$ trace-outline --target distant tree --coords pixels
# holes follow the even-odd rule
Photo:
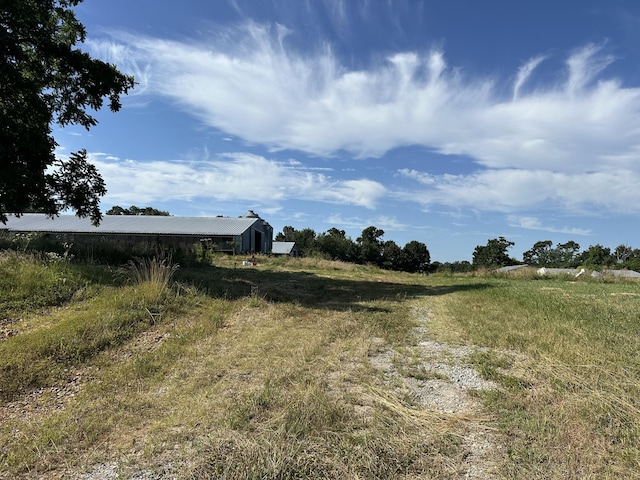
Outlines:
[[[614,256],[617,263],[623,263],[633,256],[634,251],[632,247],[625,245],[621,244],[616,247],[614,251]]]
[[[163,211],[150,207],[140,208],[134,205],[129,208],[123,208],[118,205],[114,206],[106,212],[106,215],[120,215],[143,216],[170,216],[170,213],[167,211]]]
[[[477,246],[474,251],[473,256],[473,265],[477,267],[483,267],[496,268],[518,262],[508,256],[507,251],[511,246],[515,245],[515,243],[507,240],[502,236],[497,239],[490,239],[486,246]]]
[[[382,250],[381,267],[388,270],[402,271],[406,264],[405,253],[393,240],[387,240],[382,245]]]
[[[384,231],[373,226],[369,226],[363,230],[361,236],[356,239],[361,249],[361,258],[362,262],[380,266],[382,259],[383,250],[382,237],[384,235]]]
[[[323,256],[332,260],[338,260],[348,262],[357,262],[358,256],[357,247],[350,237],[346,237],[346,231],[332,228],[316,237],[316,249]]]
[[[314,230],[310,228],[305,228],[296,232],[295,237],[295,241],[298,247],[298,249],[301,255],[310,256],[315,252],[316,248],[316,234]]]
[[[586,250],[580,254],[579,259],[580,263],[586,266],[593,267],[601,267],[611,265],[614,261],[610,249],[599,244],[591,246]]]
[[[282,231],[275,235],[274,240],[280,242],[295,242],[295,235],[296,231],[294,227],[290,226],[285,226]]]
[[[459,273],[464,273],[472,271],[474,267],[470,262],[466,261],[456,261],[452,262],[446,262],[442,263],[438,262],[433,262],[429,267],[430,272],[436,272]]]
[[[105,212],[106,215],[129,215],[128,210],[117,205],[115,206]]]
[[[439,271],[443,268],[444,264],[442,262],[436,261],[432,261],[434,262],[430,262],[428,269],[427,268],[428,273],[435,273]]]
[[[640,271],[640,249],[633,249],[631,255],[626,259],[622,265],[625,268],[631,270]]]
[[[543,266],[549,266],[552,261],[552,240],[537,241],[531,249],[523,253],[523,262],[530,265]]]
[[[306,228],[298,231],[293,226],[284,226],[282,232],[280,232],[275,236],[274,240],[280,242],[295,242],[298,248],[298,251],[301,256],[310,256],[316,249],[315,240],[316,234],[314,230],[310,228]]]
[[[562,244],[558,242],[555,252],[555,266],[560,267],[573,267],[578,266],[579,262],[577,258],[580,250],[580,246],[576,241],[571,240],[567,242]]]
[[[404,264],[401,270],[413,273],[416,272],[427,272],[430,262],[430,253],[425,244],[421,242],[413,240],[406,244],[403,250],[404,256],[403,260]]]
[[[558,243],[556,247],[552,249],[552,244],[551,240],[537,241],[531,249],[523,253],[523,262],[532,265],[550,267],[570,267],[577,266],[577,255],[580,249],[580,245],[572,240],[565,243]]]
[[[134,86],[134,79],[118,71],[115,66],[96,59],[75,47],[86,40],[85,27],[78,21],[72,8],[78,5],[82,0],[4,0],[0,9],[0,222],[6,223],[8,213],[35,211],[55,215],[64,210],[73,209],[79,217],[90,217],[94,225],[100,222],[99,200],[106,192],[105,183],[94,165],[90,163],[85,150],[73,153],[65,160],[56,158],[55,151],[57,144],[52,134],[52,123],[63,126],[77,124],[89,129],[98,123],[91,113],[102,108],[105,96],[109,101],[109,107],[114,112],[120,109],[120,97]]]

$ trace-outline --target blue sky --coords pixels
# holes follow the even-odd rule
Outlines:
[[[355,239],[371,224],[386,231],[383,239],[402,245],[414,239],[426,243],[433,261],[471,260],[474,248],[502,235],[516,244],[509,253],[519,259],[537,240],[576,241],[585,249],[598,243],[613,249],[623,243],[639,249],[640,175],[640,5],[637,1],[389,0],[191,0],[179,3],[162,0],[85,0],[75,10],[89,33],[84,49],[134,75],[138,83],[116,115],[106,109],[97,113],[99,124],[88,132],[77,126],[54,130],[60,156],[85,147],[108,184],[102,206],[151,206],[184,216],[239,216],[251,208],[272,224],[276,233],[286,225],[323,232],[335,226]]]

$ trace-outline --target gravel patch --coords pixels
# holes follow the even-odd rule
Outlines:
[[[385,349],[369,358],[371,365],[380,370],[388,381],[401,385],[400,389],[405,389],[409,391],[416,404],[428,410],[433,410],[446,415],[472,416],[481,414],[482,407],[477,399],[470,395],[470,391],[496,390],[500,387],[493,382],[483,379],[467,360],[472,353],[489,350],[482,347],[454,346],[428,339],[428,324],[431,318],[431,312],[423,306],[414,309],[412,313],[419,323],[415,331],[416,344],[404,347],[401,352],[393,349]],[[462,443],[464,461],[460,466],[461,478],[470,479],[488,479],[497,478],[495,472],[496,460],[502,449],[496,435],[490,430],[474,422],[469,422]]]

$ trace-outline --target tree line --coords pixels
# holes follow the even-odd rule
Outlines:
[[[170,212],[156,209],[152,207],[138,207],[134,205],[128,208],[124,208],[118,205],[115,205],[110,209],[105,212],[106,215],[113,215],[136,216],[170,216]]]
[[[575,268],[579,266],[594,268],[619,268],[635,270],[640,270],[640,250],[624,244],[619,245],[613,250],[600,244],[592,245],[581,251],[581,246],[573,240],[563,243],[558,243],[554,246],[551,240],[538,241],[528,250],[523,253],[522,262],[509,256],[508,251],[515,243],[502,237],[488,240],[487,245],[479,245],[474,249],[472,268],[482,267],[497,268],[508,265],[525,264],[539,267],[558,268]]]
[[[428,272],[430,265],[430,252],[424,243],[414,240],[409,242],[402,248],[391,240],[383,240],[384,231],[374,226],[370,226],[364,229],[359,237],[354,242],[343,230],[332,228],[318,235],[311,227],[298,230],[291,226],[286,226],[275,236],[274,241],[295,242],[300,255],[309,256],[316,256],[332,260],[337,260],[360,264],[371,264],[384,269],[409,272]]]

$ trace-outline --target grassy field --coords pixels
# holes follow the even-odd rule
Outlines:
[[[640,282],[605,279],[413,275],[314,259],[260,259],[257,267],[244,267],[240,257],[216,257],[210,267],[182,269],[165,262],[143,262],[120,268],[74,265],[63,260],[0,252],[0,478],[264,478],[502,478],[527,479],[640,478]]]

